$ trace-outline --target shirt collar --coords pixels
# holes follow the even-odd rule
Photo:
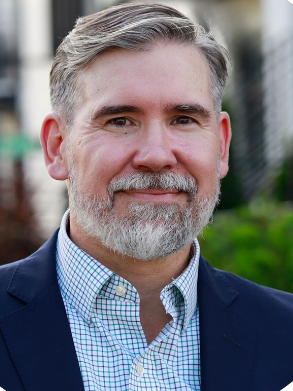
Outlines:
[[[90,323],[93,309],[93,305],[96,298],[103,286],[114,273],[106,267],[86,253],[72,242],[69,237],[66,229],[69,217],[69,209],[63,216],[58,236],[57,247],[57,276],[62,295],[79,313],[87,323]]]
[[[56,253],[57,261],[57,276],[62,295],[80,314],[88,324],[91,322],[92,313],[96,298],[107,282],[115,273],[90,256],[72,242],[68,236],[67,231],[67,225],[69,217],[69,209],[63,216],[58,237]],[[184,301],[184,312],[183,331],[185,331],[195,311],[197,304],[197,290],[198,270],[200,247],[196,238],[192,246],[191,259],[187,267],[182,274],[163,289],[161,293],[161,299],[166,309],[166,311],[172,301],[174,306],[178,306],[180,302]]]
[[[184,304],[184,319],[182,328],[185,332],[189,323],[196,309],[197,305],[197,292],[198,270],[199,261],[200,253],[200,249],[199,244],[196,237],[193,242],[190,257],[190,261],[187,267],[181,275],[171,283],[162,290],[161,294],[161,298],[163,303],[167,292],[174,288],[178,291],[174,293],[174,297],[177,305],[183,298]]]

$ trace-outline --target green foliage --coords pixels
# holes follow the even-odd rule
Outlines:
[[[202,254],[214,267],[231,272],[263,285],[291,292],[293,293],[293,206],[288,204],[278,204],[265,200],[259,200],[253,205],[227,211],[215,212],[214,223],[204,230],[203,236],[199,238]]]

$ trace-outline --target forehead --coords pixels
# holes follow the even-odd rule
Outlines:
[[[193,46],[176,43],[158,43],[146,51],[133,51],[117,48],[104,52],[86,69],[80,74],[79,83],[84,102],[106,104],[120,103],[127,104],[139,103],[146,104],[148,100],[153,105],[192,101],[196,100],[200,104],[210,109],[213,105],[212,100],[209,65],[203,53]]]

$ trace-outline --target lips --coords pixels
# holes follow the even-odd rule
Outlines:
[[[179,195],[184,194],[182,191],[171,189],[130,189],[132,190],[122,191],[120,192],[123,193],[132,198],[143,201],[152,202],[160,201],[161,202],[172,202],[176,201]]]
[[[134,193],[151,194],[155,195],[168,194],[175,194],[180,192],[180,190],[174,189],[157,189],[151,188],[149,189],[131,189],[126,192],[129,193]]]

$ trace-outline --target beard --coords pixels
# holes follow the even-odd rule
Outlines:
[[[84,232],[97,239],[107,248],[122,255],[146,261],[164,257],[176,252],[190,244],[202,231],[212,218],[213,211],[218,202],[220,193],[220,185],[219,174],[212,193],[202,197],[198,197],[198,189],[196,180],[192,178],[187,178],[182,175],[167,171],[159,173],[143,172],[133,173],[121,178],[112,180],[109,184],[107,198],[103,198],[97,195],[89,194],[83,195],[77,182],[74,166],[72,159],[69,177],[70,188],[69,192],[70,204],[70,213],[75,216],[78,223]],[[188,198],[184,206],[179,203],[147,203],[129,202],[123,215],[115,214],[115,192],[120,191],[127,191],[134,189],[166,189],[187,192]]]

